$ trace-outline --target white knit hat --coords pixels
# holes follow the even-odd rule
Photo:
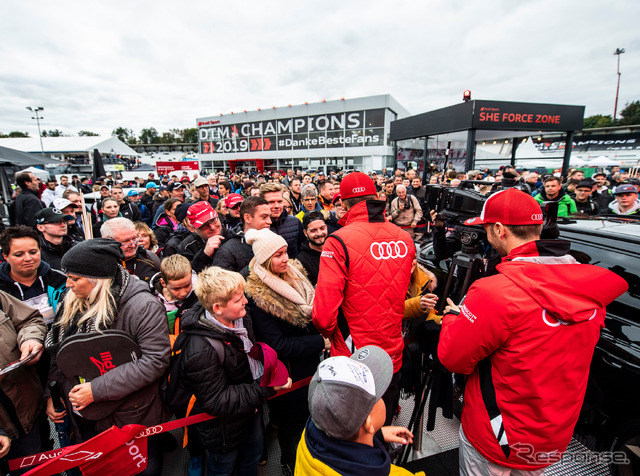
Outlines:
[[[259,230],[251,229],[245,233],[245,241],[252,246],[255,257],[257,263],[261,265],[276,252],[284,246],[287,246],[285,239],[268,229],[263,229]]]

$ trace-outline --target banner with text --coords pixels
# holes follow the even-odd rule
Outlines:
[[[221,124],[217,121],[199,122],[199,153],[204,154],[272,151],[307,149],[376,146],[384,145],[384,109],[376,109],[307,116],[231,124]]]

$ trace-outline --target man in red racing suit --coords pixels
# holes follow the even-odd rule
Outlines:
[[[627,283],[619,276],[603,268],[579,263],[568,253],[570,243],[558,240],[539,240],[542,220],[540,208],[530,196],[514,188],[493,194],[485,203],[481,217],[469,220],[466,224],[483,224],[490,242],[504,258],[498,268],[499,274],[478,280],[470,288],[462,306],[450,306],[454,312],[444,316],[438,351],[441,362],[450,371],[467,375],[460,435],[460,474],[508,474],[504,468],[540,474],[544,468],[560,459],[570,441],[584,397],[591,359],[605,318],[605,306],[627,290]]]
[[[320,268],[312,315],[315,326],[323,335],[331,340],[331,354],[349,356],[354,352],[347,342],[357,349],[367,345],[375,345],[385,350],[390,356],[394,365],[394,377],[383,399],[386,406],[386,424],[390,424],[399,394],[399,373],[402,363],[402,354],[404,346],[401,329],[404,312],[404,300],[410,281],[411,265],[416,253],[415,246],[409,234],[384,218],[385,202],[377,200],[377,194],[372,180],[365,173],[353,172],[345,177],[341,183],[340,190],[343,206],[348,211],[339,223],[344,226],[327,237],[321,256]],[[350,338],[343,334],[338,326],[338,317],[340,309],[344,314]]]

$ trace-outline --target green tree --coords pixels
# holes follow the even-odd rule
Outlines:
[[[599,114],[584,118],[583,125],[583,129],[606,127],[613,126],[612,115],[603,115]]]
[[[624,109],[619,113],[622,118],[619,122],[622,125],[640,125],[640,101],[634,101],[626,104]]]
[[[197,143],[198,141],[198,129],[196,128],[185,128],[187,129],[183,129],[182,142],[187,143]]]
[[[133,130],[123,127],[117,127],[117,128],[113,130],[111,134],[116,137],[121,141],[127,143],[131,143],[130,140],[132,137],[135,141],[135,135]]]
[[[13,131],[6,134],[0,133],[0,137],[3,138],[26,138],[30,135],[26,132],[17,131]]]
[[[140,144],[154,144],[159,143],[160,138],[156,129],[152,127],[141,130],[140,135]]]
[[[42,133],[42,137],[61,137],[64,135],[63,132],[57,129],[53,129],[55,130],[48,130],[50,131],[43,130]]]
[[[78,136],[99,136],[99,134],[91,131],[82,130],[78,132]]]
[[[161,143],[169,144],[174,143],[176,142],[176,138],[173,133],[169,132],[163,132],[161,138],[160,137]]]

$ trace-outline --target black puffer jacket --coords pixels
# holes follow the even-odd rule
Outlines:
[[[184,239],[178,248],[178,253],[186,257],[191,262],[192,268],[197,273],[212,265],[212,261],[219,249],[214,252],[213,256],[209,257],[204,251],[206,244],[206,240],[203,240],[197,232],[193,232]],[[226,240],[230,234],[228,229],[223,228],[221,234]]]
[[[294,216],[288,215],[286,211],[283,211],[279,218],[275,219],[272,218],[272,223],[270,227],[270,230],[284,238],[288,245],[288,249],[287,250],[289,258],[295,258],[300,250],[304,236],[301,221]]]
[[[204,412],[219,417],[194,426],[202,443],[215,452],[225,453],[235,450],[248,438],[253,416],[258,408],[262,406],[275,392],[271,387],[260,387],[259,381],[253,379],[246,354],[241,339],[234,334],[214,325],[206,319],[202,306],[198,304],[184,315],[182,326],[183,334],[188,335],[188,339],[183,348],[183,363],[180,374],[185,386],[197,397],[192,414]],[[222,341],[224,350],[224,363],[222,366],[216,351],[207,340],[206,337]],[[246,316],[243,320],[248,332],[249,337],[253,342],[253,336],[250,319]]]
[[[241,222],[238,226],[230,231],[229,235],[214,254],[212,262],[212,266],[217,266],[232,271],[240,273],[246,279],[249,274],[249,269],[248,265],[254,256],[252,246],[246,243],[244,236],[243,225]]]
[[[173,232],[167,240],[163,250],[162,251],[162,257],[170,256],[178,253],[178,249],[183,240],[187,238],[191,233],[188,229],[185,228],[180,224],[177,229]]]

